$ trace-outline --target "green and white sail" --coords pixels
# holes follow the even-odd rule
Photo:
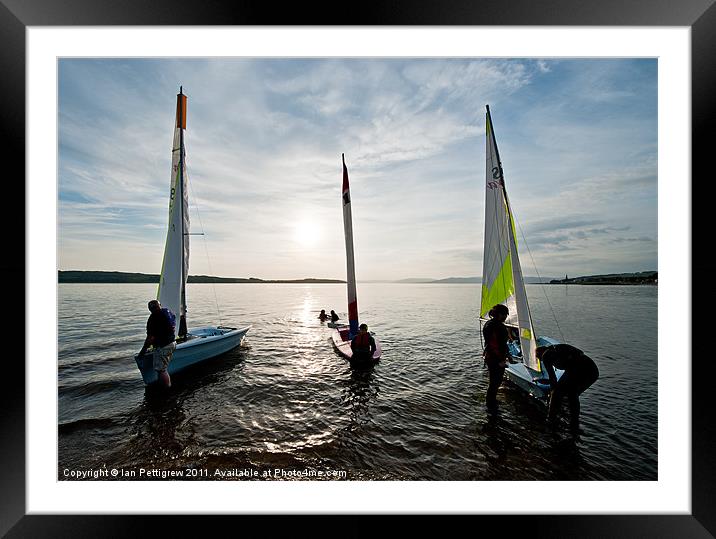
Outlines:
[[[540,365],[535,353],[536,347],[536,337],[533,326],[518,255],[514,221],[505,187],[503,172],[488,105],[486,119],[486,181],[485,226],[481,304],[480,311],[481,318],[487,318],[491,308],[497,304],[505,304],[510,312],[505,324],[518,328],[524,365],[539,372]]]
[[[169,308],[178,318],[177,336],[186,336],[186,282],[188,274],[189,254],[189,224],[188,191],[184,143],[184,133],[186,126],[187,98],[180,89],[177,99],[176,121],[172,151],[172,164],[170,184],[169,221],[157,298],[163,306]]]

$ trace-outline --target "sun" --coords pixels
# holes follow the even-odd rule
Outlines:
[[[300,221],[294,227],[294,239],[300,246],[309,247],[316,245],[320,238],[320,229],[318,225],[314,223],[306,221]]]

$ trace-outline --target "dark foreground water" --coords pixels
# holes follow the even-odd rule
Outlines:
[[[194,479],[251,478],[383,480],[657,480],[657,287],[527,285],[538,333],[564,339],[581,348],[597,362],[602,376],[581,398],[583,434],[575,439],[569,436],[565,421],[555,431],[545,424],[546,409],[506,383],[500,391],[501,411],[496,417],[487,415],[484,404],[488,375],[482,364],[477,318],[480,290],[478,285],[358,284],[360,317],[382,341],[383,359],[372,371],[355,371],[331,349],[330,330],[316,319],[319,309],[334,309],[345,319],[345,285],[189,284],[190,326],[218,323],[215,293],[224,325],[254,324],[241,348],[176,376],[168,393],[146,390],[132,357],[142,346],[147,300],[154,296],[156,285],[95,285],[63,284],[59,286],[58,431],[58,479],[88,478],[113,479],[108,470],[118,469],[117,479],[159,478],[171,472]]]

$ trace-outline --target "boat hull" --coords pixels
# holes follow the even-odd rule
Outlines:
[[[351,348],[351,343],[348,337],[349,333],[349,326],[345,325],[336,325],[331,334],[331,339],[336,350],[343,358],[348,360],[352,366],[358,367],[374,365],[380,360],[382,353],[380,343],[373,333],[371,333],[376,343],[376,349],[372,357],[368,359],[358,359],[353,357],[353,352]]]
[[[549,381],[548,375],[544,372],[540,372],[529,368],[520,361],[521,357],[521,352],[516,340],[508,343],[512,356],[519,361],[513,364],[508,363],[504,373],[507,379],[525,392],[534,397],[541,400],[548,398],[551,387]],[[537,346],[547,346],[560,343],[557,341],[547,337],[537,337]],[[564,371],[555,368],[555,374],[558,380]]]
[[[546,380],[541,378],[541,374],[526,367],[522,362],[513,364],[508,364],[505,370],[505,375],[508,380],[530,395],[538,399],[544,399],[548,397],[550,389],[549,381],[536,381],[535,379]]]
[[[251,326],[238,329],[236,328],[214,327],[194,328],[188,331],[189,338],[177,345],[167,369],[170,375],[180,372],[186,368],[214,358],[239,346]],[[140,371],[145,384],[150,385],[158,381],[158,375],[153,366],[153,355],[150,351],[141,356],[135,356],[135,360]]]

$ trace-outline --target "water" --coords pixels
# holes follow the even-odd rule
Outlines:
[[[488,416],[484,403],[488,374],[482,363],[478,324],[479,285],[359,284],[359,311],[383,344],[383,358],[372,371],[355,371],[331,349],[330,330],[316,319],[320,309],[334,309],[345,319],[346,285],[236,284],[192,284],[188,287],[190,327],[206,324],[253,325],[241,348],[175,376],[169,393],[146,390],[133,359],[144,339],[147,300],[154,296],[156,284],[59,284],[59,356],[58,360],[59,434],[58,479],[67,479],[70,470],[125,469],[177,470],[200,479],[219,479],[217,471],[231,475],[258,474],[257,479],[272,478],[275,469],[286,479],[320,479],[318,471],[337,474],[331,478],[357,480],[657,480],[657,287],[644,286],[526,286],[539,333],[563,339],[585,350],[598,364],[601,378],[581,396],[583,434],[573,439],[567,428],[567,413],[556,430],[545,424],[546,408],[505,382],[499,392],[500,415]],[[219,299],[220,321],[214,297]]]

